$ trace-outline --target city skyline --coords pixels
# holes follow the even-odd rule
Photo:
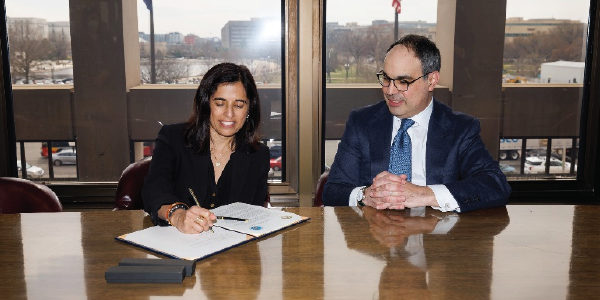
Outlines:
[[[279,18],[281,10],[278,0],[229,1],[226,11],[221,3],[193,0],[172,0],[166,1],[154,0],[154,12],[155,34],[165,34],[171,32],[178,32],[184,35],[193,34],[202,37],[220,37],[223,26],[230,20],[242,21],[254,18]],[[555,0],[551,1],[535,0],[507,0],[507,9],[506,18],[519,17],[526,19],[546,19],[550,18],[576,20],[586,23],[589,9],[589,2],[585,0],[575,0],[566,5],[564,1]],[[363,0],[327,0],[327,22],[338,22],[341,26],[353,21],[361,25],[370,25],[373,20],[386,20],[394,22],[394,11],[390,0],[372,0],[366,7]],[[6,0],[7,17],[16,18],[43,18],[50,22],[63,21],[69,21],[69,13],[68,0],[55,0],[50,2],[43,0]],[[435,23],[437,18],[437,9],[431,9],[437,6],[438,0],[402,0],[402,12],[399,16],[399,21],[425,21],[429,23]],[[138,31],[149,33],[150,29],[149,11],[142,0],[137,0],[138,22]],[[346,8],[356,8],[360,7],[360,13],[352,14]]]

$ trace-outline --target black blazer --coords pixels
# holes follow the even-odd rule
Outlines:
[[[191,206],[196,204],[187,189],[192,188],[203,208],[211,209],[203,196],[207,194],[210,185],[208,168],[212,168],[210,153],[199,155],[185,145],[184,138],[185,123],[171,125],[166,125],[162,127],[158,135],[149,172],[145,179],[142,194],[145,211],[149,213],[156,224],[164,224],[156,214],[162,205],[182,202]],[[219,199],[217,206],[237,202],[241,202],[263,206],[266,197],[268,186],[267,182],[270,165],[269,148],[261,143],[259,148],[256,152],[246,145],[239,147],[232,155],[230,162],[236,162],[231,166],[233,175],[231,182],[232,188],[228,199]]]
[[[461,212],[465,212],[478,209],[505,205],[511,192],[505,176],[501,171],[498,164],[490,155],[480,137],[480,125],[478,120],[468,115],[454,111],[449,107],[434,99],[432,114],[429,121],[426,154],[426,184],[444,184],[460,206]],[[384,100],[379,103],[354,110],[350,114],[345,130],[323,192],[323,204],[337,206],[348,205],[349,196],[354,187],[370,185],[377,174],[388,169],[390,154],[393,118]]]

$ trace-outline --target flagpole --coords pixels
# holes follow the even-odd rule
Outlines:
[[[154,84],[156,83],[156,78],[155,57],[155,41],[154,32],[153,11],[153,5],[151,5],[149,11],[150,9],[150,38],[151,66],[151,83]]]
[[[394,41],[397,41],[398,39],[398,25],[399,27],[398,20],[398,13],[396,10],[395,15],[394,32]]]

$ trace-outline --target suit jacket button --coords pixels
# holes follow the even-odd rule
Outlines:
[[[211,208],[214,208],[215,206],[214,202],[213,204],[212,202],[210,205]]]

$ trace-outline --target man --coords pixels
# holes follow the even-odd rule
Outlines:
[[[424,37],[416,35],[407,35],[391,45],[387,52],[383,70],[377,74],[386,100],[373,105],[353,110],[350,115],[323,193],[323,205],[340,206],[368,205],[378,209],[399,209],[429,206],[442,211],[465,212],[478,209],[505,205],[511,191],[504,175],[485,147],[480,136],[480,125],[478,120],[468,115],[453,111],[447,106],[434,99],[432,93],[439,80],[441,60],[439,51],[434,43]]]

